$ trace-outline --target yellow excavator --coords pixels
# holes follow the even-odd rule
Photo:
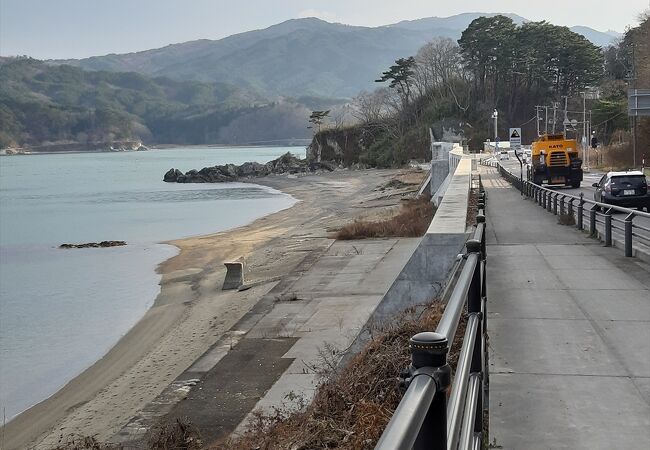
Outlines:
[[[529,166],[529,179],[536,184],[563,185],[578,188],[583,179],[582,160],[579,156],[577,141],[574,139],[567,139],[564,134],[542,134],[531,146],[531,166]]]

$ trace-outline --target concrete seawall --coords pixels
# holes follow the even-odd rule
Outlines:
[[[455,146],[449,154],[450,173],[446,180],[445,194],[427,231],[373,312],[368,323],[376,324],[387,323],[406,308],[426,303],[440,294],[447,281],[458,254],[462,252],[469,235],[467,228],[467,209],[469,197],[473,159],[468,155],[463,155],[461,147]],[[365,343],[371,338],[367,324],[356,338],[343,359],[343,364],[362,349]]]
[[[426,302],[438,295],[444,286],[457,255],[461,253],[468,236],[466,222],[471,176],[471,159],[460,156],[454,162],[457,166],[450,176],[446,192],[426,233],[408,261],[391,286],[374,313],[373,320],[382,322],[389,319],[396,313],[408,307]]]

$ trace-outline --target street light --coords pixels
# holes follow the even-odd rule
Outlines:
[[[495,108],[494,110],[491,117],[493,120],[494,118],[494,133],[495,141],[499,140],[498,139],[497,122],[498,124],[498,112]]]

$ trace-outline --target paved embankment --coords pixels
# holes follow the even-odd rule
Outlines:
[[[200,429],[203,439],[208,442],[227,436],[255,409],[269,410],[287,404],[291,406],[291,399],[300,398],[310,401],[317,383],[317,372],[325,362],[335,363],[354,340],[419,243],[419,237],[354,241],[337,241],[321,251],[308,253],[304,261],[258,302],[211,350],[207,352],[158,398],[128,424],[116,439],[122,441],[135,440],[162,416],[186,418]]]
[[[503,449],[633,449],[650,448],[650,266],[634,258],[626,258],[616,249],[607,248],[574,229],[557,224],[557,218],[525,199],[492,169],[483,169],[483,180],[487,193],[488,249],[488,324],[490,344],[490,443]]]

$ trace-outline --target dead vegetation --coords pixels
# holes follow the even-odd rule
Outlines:
[[[204,448],[198,429],[186,420],[180,419],[176,419],[173,423],[161,424],[151,429],[147,435],[147,450],[197,450]]]
[[[466,226],[471,226],[476,224],[476,218],[478,214],[478,189],[471,189],[468,197],[468,201],[466,221]]]
[[[397,214],[384,220],[369,221],[363,220],[357,220],[350,224],[343,226],[336,234],[336,238],[342,240],[348,240],[370,238],[395,237],[418,237],[424,235],[435,213],[435,209],[428,197],[423,196],[417,199],[406,200],[401,206]]]
[[[58,444],[51,450],[148,450],[199,450],[205,448],[201,440],[198,429],[185,419],[177,419],[170,423],[161,424],[151,429],[147,434],[143,442],[137,445],[126,445],[107,443],[98,441],[94,436],[82,436],[73,434],[60,438]]]
[[[73,434],[65,437],[61,437],[57,445],[52,450],[121,450],[122,446],[100,442],[93,436],[82,436]]]
[[[571,214],[561,214],[559,215],[558,216],[558,222],[560,225],[571,226],[575,225],[576,224],[575,217]]]
[[[339,372],[331,371],[323,380],[310,404],[293,411],[278,409],[272,415],[257,414],[255,419],[243,435],[213,445],[210,450],[267,450],[348,449],[353,450],[370,449],[374,447],[401,398],[397,376],[410,362],[408,343],[410,337],[420,331],[435,329],[444,309],[442,304],[434,303],[419,312],[415,309],[408,310],[394,324],[373,331],[374,339]],[[449,363],[454,367],[457,361],[465,324],[464,318],[458,330]]]

